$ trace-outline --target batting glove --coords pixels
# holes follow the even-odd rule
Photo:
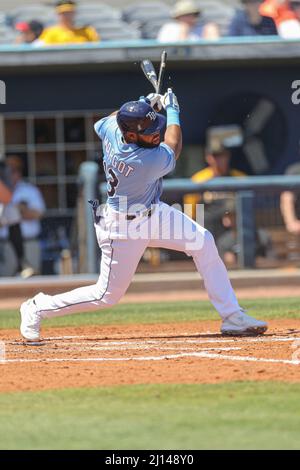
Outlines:
[[[162,101],[162,105],[165,110],[169,109],[167,108],[172,108],[178,113],[180,112],[180,108],[177,97],[176,96],[173,92],[171,88],[169,88],[166,94],[163,96]]]
[[[147,98],[150,102],[151,103],[151,107],[156,111],[158,111],[158,112],[162,110],[162,102],[163,96],[159,94],[155,93],[152,93],[148,95]]]
[[[162,107],[162,100],[163,96],[155,93],[152,93],[147,96],[148,97],[141,96],[139,99],[139,101],[143,101],[149,104],[154,110],[158,112],[161,111]]]

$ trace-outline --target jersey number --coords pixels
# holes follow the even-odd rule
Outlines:
[[[112,169],[109,169],[108,172],[110,176],[107,181],[108,181],[110,188],[107,192],[109,197],[113,197],[115,195],[117,186],[119,185],[119,181],[115,173]]]
[[[119,180],[115,173],[111,168],[110,170],[109,168],[108,173],[110,176],[111,177],[107,178],[107,183],[109,184],[109,188],[107,192],[109,197],[113,197],[115,195],[117,186],[119,185]],[[105,162],[103,162],[104,169],[105,173],[107,170],[107,166]]]

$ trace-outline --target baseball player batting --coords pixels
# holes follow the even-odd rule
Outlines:
[[[225,335],[262,335],[267,329],[267,324],[248,316],[240,306],[230,283],[226,269],[218,253],[212,234],[203,227],[180,211],[160,201],[162,190],[162,177],[173,171],[182,149],[182,134],[180,124],[180,111],[177,98],[170,88],[164,96],[154,93],[145,98],[126,103],[116,112],[96,123],[95,130],[102,142],[108,197],[105,205],[93,204],[95,230],[99,246],[102,252],[100,276],[96,284],[78,289],[59,295],[50,296],[40,293],[21,305],[21,335],[28,341],[39,341],[41,320],[81,312],[93,311],[111,307],[117,304],[128,288],[141,258],[147,247],[165,248],[183,252],[193,257],[196,267],[203,279],[210,299],[222,319],[221,333]],[[167,116],[158,113],[164,107]]]

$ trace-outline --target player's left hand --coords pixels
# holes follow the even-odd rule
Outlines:
[[[176,96],[171,88],[168,88],[168,90],[162,98],[161,102],[164,109],[167,110],[168,107],[172,108],[179,113],[180,112],[180,108],[177,97]]]
[[[155,93],[150,93],[146,98],[144,97],[140,97],[140,100],[144,100],[150,103],[151,107],[156,111],[158,112],[162,110],[162,100],[163,96],[159,94]]]

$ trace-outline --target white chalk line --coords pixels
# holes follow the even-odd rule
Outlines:
[[[177,348],[166,346],[170,344],[206,344],[212,343],[216,344],[231,343],[256,343],[285,342],[292,342],[300,340],[300,337],[292,337],[278,336],[279,337],[241,338],[187,339],[169,339],[162,336],[160,340],[146,340],[114,341],[107,341],[98,346],[101,339],[97,336],[97,344],[90,338],[84,342],[68,342],[63,340],[88,338],[85,336],[64,336],[62,337],[53,337],[52,341],[61,341],[61,346],[85,346],[82,348],[76,348],[76,351],[91,351],[126,350],[130,349],[143,350],[173,350]],[[49,362],[101,362],[148,361],[157,361],[169,359],[178,359],[186,357],[197,357],[202,358],[235,361],[262,362],[295,365],[299,365],[300,361],[294,360],[260,358],[247,356],[232,356],[221,354],[210,353],[209,351],[227,351],[240,350],[243,348],[235,347],[222,348],[216,346],[212,348],[203,348],[197,352],[192,348],[181,348],[182,351],[193,351],[191,352],[183,352],[178,354],[158,356],[142,356],[123,358],[109,358],[101,357],[79,358],[59,358],[5,359],[0,362],[2,364],[14,363]],[[67,352],[64,348],[49,347],[45,351],[62,352]],[[41,350],[32,347],[28,352],[35,352],[40,353]],[[190,336],[190,334],[183,334],[180,336]],[[51,340],[48,337],[47,341]],[[159,347],[154,346],[159,344]],[[19,349],[14,351],[19,352]]]
[[[67,351],[65,348],[47,348],[47,352],[59,353],[63,353],[70,352],[68,353],[77,352],[82,352],[105,351],[126,351],[130,350],[145,351],[149,350],[152,351],[176,351],[179,349],[175,347],[153,346],[147,346],[123,347],[119,348],[115,347],[110,348],[108,347],[90,347],[77,347],[73,349],[69,348]],[[223,351],[242,350],[242,347],[219,347],[209,347],[201,348],[201,350],[210,351]],[[195,348],[181,347],[180,350],[183,351],[195,351]],[[27,352],[38,354],[40,354],[40,350],[32,349]],[[14,349],[7,351],[10,353],[19,353],[19,349]]]
[[[3,360],[7,363],[14,363],[18,362],[23,363],[48,362],[117,362],[140,361],[158,361],[172,359],[176,359],[184,357],[193,357],[203,354],[199,353],[191,352],[193,353],[183,353],[171,355],[157,356],[142,356],[123,358],[105,358],[101,357],[89,358],[61,358],[27,359],[9,359]]]
[[[157,340],[144,340],[114,341],[101,341],[101,345],[97,342],[88,341],[84,342],[71,342],[60,340],[60,348],[50,345],[46,347],[46,352],[54,351],[58,353],[65,352],[66,347],[70,348],[76,346],[76,351],[80,352],[85,351],[110,351],[117,350],[119,351],[147,349],[164,351],[177,349],[167,346],[173,344],[192,344],[196,345],[207,344],[249,343],[258,343],[281,342],[292,342],[300,340],[300,338],[280,337],[273,337],[251,338],[236,338],[232,339],[226,338],[203,339],[195,340],[187,339],[175,340],[171,339]],[[28,352],[39,354],[40,350],[35,348],[36,346],[30,348],[30,344],[27,344],[26,347]],[[195,350],[195,349],[186,347],[180,349],[183,351]],[[7,352],[18,352],[18,349],[11,349]],[[220,350],[220,348],[212,348],[216,349]],[[45,348],[45,343],[42,348]],[[70,337],[63,337],[68,339]]]
[[[206,357],[212,359],[219,359],[226,360],[239,361],[256,362],[273,363],[277,363],[293,365],[300,365],[300,360],[292,360],[276,359],[260,358],[245,356],[236,356],[218,355],[204,352],[202,356],[202,357]]]
[[[259,337],[235,337],[231,339],[230,337],[221,337],[223,336],[212,338],[199,338],[191,339],[189,338],[198,335],[195,333],[180,333],[182,334],[172,337],[173,336],[166,337],[166,335],[155,335],[155,339],[141,339],[138,337],[134,338],[124,341],[121,337],[119,342],[117,339],[113,342],[116,344],[124,344],[129,341],[157,342],[161,342],[161,340],[176,342],[199,342],[197,341],[206,342],[222,342],[245,341],[250,342],[281,341],[293,341],[300,338],[296,336],[267,336],[267,335]],[[80,335],[82,336],[70,336],[50,337],[42,339],[44,342],[69,340],[78,339],[85,339],[86,342],[99,341],[107,341],[107,338],[103,339],[98,335],[92,336]],[[204,333],[200,333],[199,336],[210,335],[215,335],[219,333],[209,331]],[[179,339],[175,339],[179,336]],[[109,341],[110,344],[113,341]]]
[[[224,338],[204,339],[196,339],[194,340],[190,339],[172,340],[174,339],[154,340],[133,340],[135,339],[124,341],[104,341],[104,342],[100,339],[94,344],[99,345],[100,341],[102,346],[109,346],[114,345],[118,347],[123,345],[140,344],[156,344],[160,345],[164,342],[168,344],[187,344],[231,343],[239,343],[237,342],[247,343],[292,342],[299,340],[300,342],[300,337],[263,337],[259,338],[243,337],[236,338],[232,339]],[[65,337],[57,338],[53,337],[41,341],[43,347],[47,346],[47,342],[54,341],[60,341],[60,345],[73,346],[93,345],[92,341],[88,340],[84,342],[68,342],[63,340],[71,338],[69,337]],[[6,344],[14,346],[16,344],[12,342],[8,342]],[[26,346],[30,348],[30,343],[27,343]],[[18,345],[24,345],[24,343],[18,343]]]
[[[194,357],[208,359],[214,359],[234,361],[252,362],[285,364],[292,365],[300,365],[300,361],[298,360],[268,359],[245,356],[233,356],[218,354],[214,354],[203,351],[204,352],[183,353],[171,355],[157,356],[142,356],[126,358],[87,358],[62,358],[28,359],[6,359],[2,364],[17,363],[32,363],[43,362],[47,363],[64,362],[119,362],[142,361],[159,361]]]

